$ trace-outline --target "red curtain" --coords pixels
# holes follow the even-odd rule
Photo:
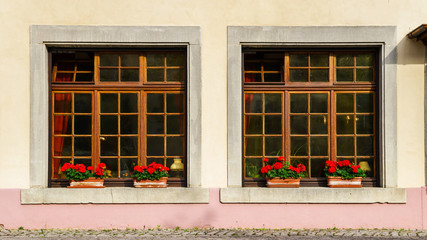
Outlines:
[[[254,94],[246,94],[244,95],[245,101],[245,112],[250,112],[251,106],[253,100]],[[255,74],[245,74],[245,81],[243,82],[255,82]],[[245,116],[246,120],[244,125],[245,127],[244,132],[249,127],[250,119],[251,118],[250,115],[247,115]],[[244,141],[245,148],[243,149],[246,149],[246,142],[244,138],[245,143]]]

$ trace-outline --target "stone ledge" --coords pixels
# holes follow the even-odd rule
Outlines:
[[[221,188],[220,193],[220,201],[223,203],[406,203],[406,189],[402,188],[347,188],[338,189],[317,187],[285,188],[251,188]]]
[[[156,189],[151,188],[143,189],[120,187],[113,187],[109,188],[89,189],[46,188],[39,188],[21,189],[21,204],[85,204],[89,203],[100,204],[127,204],[150,203],[209,203],[209,188],[178,188]]]

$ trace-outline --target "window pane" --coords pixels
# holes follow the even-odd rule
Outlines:
[[[281,113],[282,111],[282,94],[265,94],[265,112],[268,113]]]
[[[308,156],[308,138],[306,137],[291,137],[291,156]]]
[[[373,54],[359,54],[357,55],[356,56],[356,66],[373,66]]]
[[[371,93],[359,93],[357,94],[356,95],[356,112],[359,113],[373,113],[373,94]]]
[[[100,69],[100,81],[110,81],[117,82],[118,80],[118,69]]]
[[[317,54],[314,54],[310,55],[310,66],[313,67],[328,67],[329,65],[329,55]]]
[[[289,77],[291,82],[308,82],[308,70],[304,69],[293,69],[289,70],[290,73]]]
[[[147,54],[147,58],[146,56],[147,61],[147,65],[150,66],[164,66],[164,55],[162,54]]]
[[[311,156],[328,156],[328,152],[329,146],[328,141],[328,137],[311,137],[310,140],[310,146]]]
[[[272,116],[266,115],[265,118],[265,134],[281,134],[282,132],[282,116],[278,115],[274,115]],[[260,126],[256,126],[261,130],[262,130],[262,125]],[[260,123],[262,124],[262,122]]]
[[[74,116],[74,118],[75,123],[74,124],[74,133],[77,134],[91,134],[92,132],[92,117],[90,116],[85,116],[78,115]]]
[[[164,156],[164,138],[162,137],[147,137],[147,155],[150,156]]]
[[[121,134],[138,134],[138,115],[124,115],[120,116],[120,130]]]
[[[374,173],[375,169],[374,164],[374,159],[372,158],[358,158],[357,160],[357,164],[361,166],[361,169],[366,171],[367,178],[368,177],[374,177]]]
[[[185,160],[182,158],[167,158],[166,161],[166,166],[169,168],[171,168],[172,165],[175,161],[175,159],[179,159],[180,161],[180,162],[184,163],[184,169],[180,170],[172,170],[172,168],[169,172],[170,177],[173,178],[183,178],[186,170],[185,164]]]
[[[72,73],[57,73],[55,82],[72,82],[73,80],[74,74]]]
[[[147,69],[147,81],[154,82],[163,82],[164,80],[164,69]]]
[[[307,113],[308,111],[308,95],[306,94],[291,94],[290,97],[291,113]]]
[[[92,160],[87,158],[75,158],[74,160],[74,164],[84,164],[87,168],[87,166],[91,166],[92,164]]]
[[[265,137],[265,156],[278,156],[282,154],[282,137]]]
[[[163,134],[164,132],[164,115],[148,115],[147,118],[147,134]]]
[[[359,82],[372,82],[373,80],[373,69],[356,69],[356,81]]]
[[[264,62],[263,65],[264,69],[262,70],[267,71],[278,71],[280,72],[283,65],[283,61],[279,62],[273,61],[275,62]],[[283,59],[282,57],[281,59]]]
[[[80,94],[76,93],[75,95],[74,93],[74,112],[77,113],[91,113],[92,111],[92,95],[90,94]]]
[[[117,134],[118,132],[118,116],[116,115],[110,116],[112,115],[102,115],[101,118],[101,134]]]
[[[184,78],[184,69],[180,69],[182,68],[178,69],[167,69],[167,81],[170,82],[183,82]]]
[[[138,156],[138,137],[121,137],[120,140],[120,155],[123,156]]]
[[[310,118],[310,134],[328,134],[328,119],[327,115],[311,115]]]
[[[353,55],[347,55],[337,54],[336,57],[336,65],[339,66],[354,66],[354,59]]]
[[[373,115],[357,115],[356,122],[356,133],[359,134],[372,134],[374,133],[373,124]]]
[[[246,115],[245,118],[245,124],[246,134],[262,134],[262,116],[250,116]],[[267,126],[266,127],[267,129]]]
[[[117,54],[102,54],[99,56],[100,60],[100,66],[118,66],[119,61],[118,63],[119,58]]]
[[[147,158],[146,166],[147,165],[148,165],[154,162],[158,164],[164,164],[164,158]]]
[[[262,156],[262,137],[246,137],[246,151],[245,155],[248,156]]]
[[[185,58],[184,54],[167,54],[167,66],[185,66]]]
[[[245,94],[245,112],[248,113],[262,113],[262,94]]]
[[[311,165],[310,167],[311,173],[311,177],[325,177],[323,169],[324,169],[325,165],[325,162],[329,159],[325,158],[326,159],[320,158],[311,158],[310,165]]]
[[[76,76],[75,81],[78,82],[92,82],[93,80],[93,73],[76,73]]]
[[[54,143],[53,141],[54,149],[54,156],[71,156],[72,148],[72,138],[70,137],[54,137]]]
[[[262,80],[262,78],[261,73],[245,73],[245,82],[261,82]]]
[[[123,178],[129,178],[132,176],[130,176],[134,169],[134,168],[138,163],[138,159],[136,158],[124,158],[120,159],[120,177]]]
[[[350,93],[352,94],[336,94],[336,104],[337,108],[336,112],[339,113],[353,113],[354,111],[354,97],[353,99],[354,94]]]
[[[264,82],[280,82],[282,81],[281,74],[279,73],[264,73]]]
[[[170,156],[183,156],[183,138],[181,137],[167,137],[167,155]]]
[[[336,69],[336,81],[339,82],[353,82],[354,76],[353,78],[354,71],[353,73],[353,69]]]
[[[261,71],[261,69],[262,63],[260,62],[253,62],[245,61],[244,66],[244,71]]]
[[[90,156],[92,155],[91,146],[92,146],[91,141],[92,138],[90,137],[75,137],[74,140],[74,155],[77,156]]]
[[[117,156],[118,154],[118,138],[116,137],[102,137],[100,143],[101,141],[101,156]]]
[[[262,162],[261,158],[246,158],[245,161],[245,177],[250,178],[262,178],[262,175],[260,174],[260,170],[262,167]]]
[[[310,94],[310,112],[313,113],[328,113],[328,94],[323,94],[323,93],[321,94]]]
[[[117,178],[118,176],[118,159],[116,158],[101,158],[101,162],[106,164],[106,168],[111,171],[111,174],[113,178]]]
[[[138,113],[138,94],[136,93],[120,93],[120,112],[123,113]]]
[[[147,94],[147,113],[163,113],[164,111],[164,95],[162,94]]]
[[[184,132],[184,126],[185,124],[183,115],[171,115],[167,116],[167,134],[183,134]]]
[[[337,137],[337,155],[340,156],[353,156],[354,154],[354,138],[352,137]]]
[[[72,118],[71,116],[63,115],[58,115],[54,116],[54,133],[55,135],[64,134],[71,134],[72,130]]]
[[[54,98],[54,112],[57,113],[71,113],[71,93],[55,93]]]
[[[337,134],[353,134],[354,132],[354,116],[352,115],[337,115],[336,118],[337,124],[336,122],[337,130]]]
[[[118,94],[108,94],[102,93],[100,99],[101,97],[101,113],[117,113],[118,111]]]
[[[122,54],[121,57],[121,66],[129,66],[138,67],[139,65],[139,55],[137,54]]]
[[[293,54],[289,56],[290,66],[291,67],[308,67],[308,55],[306,54]]]
[[[329,80],[329,70],[327,69],[312,69],[310,72],[310,81],[313,82],[328,82]]]
[[[124,82],[138,82],[139,80],[139,69],[121,69],[121,76],[120,80]]]
[[[373,137],[357,137],[357,155],[360,156],[373,156],[374,154],[374,150],[373,152],[374,146],[373,142]]]
[[[290,128],[291,134],[307,134],[308,132],[308,117],[306,116],[290,116]]]
[[[183,94],[179,93],[168,93],[166,97],[167,97],[167,113],[183,113],[184,109],[184,101]]]

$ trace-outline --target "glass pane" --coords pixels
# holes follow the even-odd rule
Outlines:
[[[352,115],[338,115],[336,116],[337,124],[336,122],[337,130],[337,134],[353,134],[354,132],[354,116]]]
[[[54,143],[53,141],[54,149],[54,156],[71,156],[72,148],[72,138],[70,137],[54,137]]]
[[[54,98],[54,112],[57,113],[71,113],[71,93],[55,93]]]
[[[121,137],[120,140],[120,155],[123,156],[138,156],[138,137]]]
[[[373,69],[356,69],[356,81],[359,82],[372,82],[373,80]]]
[[[185,58],[184,54],[167,54],[167,66],[184,66],[185,64]]]
[[[121,76],[120,80],[123,82],[138,82],[139,80],[139,69],[121,69]]]
[[[246,137],[246,156],[262,156],[262,137]]]
[[[116,137],[102,137],[100,143],[101,141],[101,146],[100,153],[101,151],[101,156],[117,156],[118,154],[118,138]]]
[[[290,128],[291,134],[307,134],[308,132],[308,117],[306,116],[290,116]]]
[[[354,59],[353,55],[345,55],[337,54],[336,57],[336,65],[339,66],[354,66]]]
[[[164,154],[164,138],[162,137],[149,137],[151,136],[147,137],[147,155],[150,156],[163,156]]]
[[[358,158],[357,160],[357,164],[360,165],[361,169],[366,171],[367,178],[368,177],[374,177],[374,173],[375,169],[374,164],[374,159],[370,158]]]
[[[308,177],[309,167],[309,162],[307,158],[291,158],[290,161],[291,165],[295,167],[297,167],[298,164],[304,164],[302,165],[306,166],[307,170],[304,174],[303,178],[304,177]]]
[[[323,94],[323,93],[321,94],[310,94],[310,112],[313,113],[328,113],[328,94]]]
[[[357,137],[357,156],[373,156],[374,154],[374,144],[373,137]]]
[[[280,82],[282,81],[281,74],[279,73],[264,73],[264,82]]]
[[[336,104],[337,108],[336,112],[339,113],[353,113],[354,111],[354,94],[350,93],[351,94],[336,94]]]
[[[278,156],[282,155],[282,137],[265,137],[265,156]]]
[[[92,144],[91,142],[92,138],[90,137],[75,137],[74,140],[74,155],[77,156],[91,156],[92,154],[91,148]]]
[[[184,132],[184,126],[185,124],[183,115],[171,115],[167,116],[167,134],[183,134]]]
[[[100,97],[101,99],[101,113],[117,113],[118,111],[118,94],[106,94],[102,93]]]
[[[354,71],[353,73],[353,69],[336,69],[336,81],[339,82],[353,82],[354,76],[353,78]]]
[[[306,69],[292,69],[288,72],[290,72],[290,76],[289,74],[290,80],[292,82],[308,82],[308,70]]]
[[[246,158],[245,161],[245,177],[250,178],[261,178],[263,177],[260,172],[260,170],[262,167],[262,162],[261,158]]]
[[[83,164],[87,167],[88,166],[92,166],[92,162],[91,159],[85,158],[75,158],[74,160],[74,164]]]
[[[77,65],[77,71],[94,71],[94,67],[93,60],[88,60],[91,62],[78,62]],[[93,73],[92,74],[93,76]]]
[[[337,155],[340,156],[353,156],[354,154],[354,138],[352,137],[337,137]]]
[[[124,115],[120,116],[120,130],[121,134],[138,134],[138,115]]]
[[[72,120],[71,116],[61,115],[58,115],[54,116],[54,133],[55,135],[64,134],[71,134],[72,128]]]
[[[264,62],[263,65],[264,69],[262,70],[267,71],[279,71],[280,73],[283,63],[283,61],[279,62],[275,62],[277,61],[273,62]]]
[[[75,81],[78,82],[89,82],[93,81],[93,73],[76,73],[76,77]]]
[[[147,162],[146,165],[148,165],[154,162],[158,164],[164,164],[164,159],[162,158],[147,158]]]
[[[310,134],[328,134],[328,116],[326,115],[314,115],[310,116]]]
[[[167,137],[167,155],[170,156],[183,156],[183,150],[184,146],[183,145],[183,138],[181,137]]]
[[[111,171],[111,174],[113,178],[117,178],[118,176],[118,159],[116,158],[101,158],[101,162],[106,164],[106,168]]]
[[[265,115],[265,134],[281,134],[282,132],[282,116],[280,115]],[[261,126],[260,129],[262,128]]]
[[[167,111],[167,113],[183,113],[184,109],[184,101],[183,94],[179,93],[175,94],[170,94],[168,93],[166,97],[167,103],[167,107],[166,105]]]
[[[118,62],[119,58],[117,54],[102,54],[99,56],[100,60],[100,66],[118,66]]]
[[[139,65],[139,55],[137,54],[123,54],[119,57],[121,57],[121,66],[125,66],[138,67]]]
[[[357,55],[356,56],[356,66],[373,66],[373,54],[359,54]]]
[[[313,67],[328,67],[329,65],[329,55],[317,54],[312,54],[314,55],[310,55],[310,66]]]
[[[374,106],[373,105],[373,94],[371,93],[357,93],[356,96],[356,112],[359,113],[373,113]]]
[[[147,65],[150,66],[164,66],[164,55],[162,54],[147,54],[146,58],[147,60]]]
[[[244,64],[244,71],[261,71],[261,66],[262,66],[261,62],[253,62],[245,61]]]
[[[74,116],[74,118],[75,123],[74,124],[74,133],[77,134],[91,134],[92,128],[92,120],[91,116],[87,116],[78,115]]]
[[[118,132],[118,116],[114,115],[113,116],[109,115],[101,115],[101,134],[117,134]]]
[[[325,177],[323,169],[325,168],[325,163],[328,159],[327,158],[325,159],[319,158],[321,159],[315,158],[311,158],[310,171],[311,169],[311,176],[312,178],[319,177]]]
[[[262,134],[262,126],[263,128],[262,121],[262,116],[252,116],[246,115],[245,118],[245,133],[248,134]]]
[[[57,73],[55,82],[72,82],[73,80],[74,74],[72,73]]]
[[[120,93],[120,112],[123,113],[138,113],[138,94],[136,93]]]
[[[147,115],[147,134],[163,134],[164,132],[164,115]]]
[[[57,65],[57,70],[60,71],[74,71],[75,66],[75,62],[58,62]]]
[[[138,159],[136,158],[121,158],[120,161],[120,177],[123,178],[130,178],[135,166],[138,164]]]
[[[184,69],[180,68],[181,69],[167,69],[167,81],[170,82],[183,82],[184,78]]]
[[[164,69],[147,69],[147,81],[154,82],[163,82],[164,80]]]
[[[100,69],[100,81],[118,81],[118,69]]]
[[[147,113],[163,113],[164,111],[164,95],[162,94],[147,94]]]
[[[310,74],[310,81],[313,82],[328,82],[329,80],[329,70],[327,69],[311,69]]]
[[[306,137],[291,137],[291,156],[308,156],[308,138]]]
[[[245,73],[245,82],[261,82],[262,80],[261,73]]]
[[[182,158],[178,158],[176,159],[181,159],[181,161],[184,165],[184,169],[180,170],[172,170],[171,167],[174,162],[175,158],[167,158],[166,161],[166,166],[171,169],[169,172],[170,177],[173,178],[183,178],[185,174],[186,169],[185,168],[185,160]]]
[[[290,66],[291,67],[308,67],[308,55],[306,54],[293,54],[289,56]]]
[[[373,115],[356,115],[356,133],[359,134],[372,134],[374,133],[373,122]]]
[[[306,94],[291,94],[290,98],[291,112],[292,113],[307,113],[308,111],[308,95]]]
[[[328,141],[328,137],[311,137],[310,140],[310,146],[311,156],[328,156],[328,148],[329,150]]]
[[[248,113],[262,113],[262,94],[245,94],[245,112]]]
[[[92,98],[91,94],[76,94],[78,93],[74,94],[74,112],[77,113],[91,113],[92,111]]]
[[[265,94],[265,113],[281,113],[282,111],[282,94]]]

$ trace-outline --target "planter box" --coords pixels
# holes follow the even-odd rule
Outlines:
[[[90,179],[88,179],[81,181],[77,181],[71,180],[70,182],[70,186],[67,187],[70,188],[102,188],[106,187],[102,184],[104,184],[104,179],[88,178]]]
[[[134,179],[134,187],[137,188],[165,188],[168,186],[167,183],[167,177],[163,177],[158,180],[138,180]]]
[[[295,179],[291,178],[284,179],[278,178],[267,178],[267,187],[272,188],[299,188],[300,186],[300,178]]]
[[[352,179],[343,180],[341,177],[329,177],[329,176],[327,177],[328,185],[329,187],[334,188],[361,188],[362,186],[362,182],[361,184],[362,178],[363,177],[356,177]]]

